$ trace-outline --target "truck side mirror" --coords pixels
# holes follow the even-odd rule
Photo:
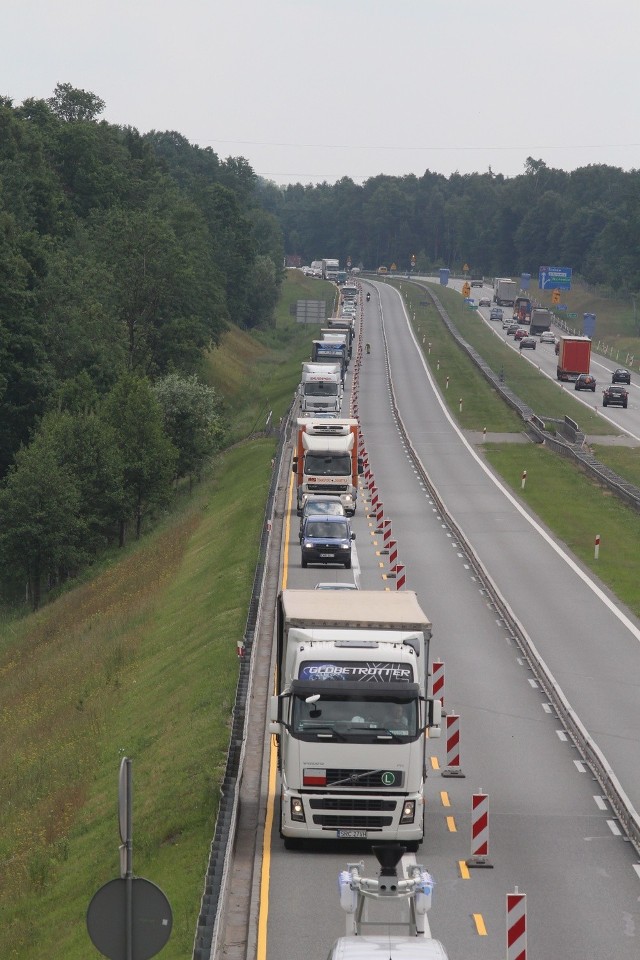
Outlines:
[[[429,738],[439,738],[441,735],[442,704],[439,698],[428,700],[428,716]]]
[[[279,697],[275,695],[270,697],[270,711],[269,718],[271,722],[277,723],[279,718]]]
[[[356,535],[355,532],[351,532],[351,539],[352,541],[356,539]]]
[[[358,471],[358,475],[362,475],[364,472],[364,467],[362,458],[358,457],[357,464]]]

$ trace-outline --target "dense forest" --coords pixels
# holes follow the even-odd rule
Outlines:
[[[329,256],[369,269],[396,264],[399,271],[407,270],[414,254],[418,271],[426,272],[443,265],[460,272],[466,262],[477,275],[518,275],[526,271],[536,278],[541,265],[566,265],[587,282],[623,293],[640,291],[640,170],[626,172],[614,167],[591,165],[569,172],[547,167],[543,161],[528,158],[523,175],[508,179],[490,172],[446,177],[427,171],[421,176],[375,176],[360,186],[345,177],[334,185],[294,185],[281,189],[267,182],[257,185],[264,207],[275,214],[282,226],[287,254],[300,254],[303,263]]]
[[[36,607],[43,591],[69,577],[111,543],[124,543],[129,528],[139,536],[143,520],[168,501],[178,482],[197,476],[205,460],[224,443],[225,427],[222,402],[200,377],[205,350],[215,346],[230,321],[247,329],[271,324],[279,292],[284,251],[280,226],[256,196],[256,175],[242,158],[221,161],[211,149],[199,149],[176,132],[141,133],[99,120],[106,104],[94,94],[60,83],[49,100],[28,100],[18,106],[0,97],[0,583],[4,599],[25,594]]]

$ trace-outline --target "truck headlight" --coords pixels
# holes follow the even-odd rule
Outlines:
[[[301,798],[297,797],[293,797],[291,800],[291,819],[294,821],[299,821],[304,822],[306,818],[305,817],[303,805]]]
[[[413,823],[415,820],[415,814],[416,804],[415,800],[406,800],[403,805],[400,821],[401,824]]]

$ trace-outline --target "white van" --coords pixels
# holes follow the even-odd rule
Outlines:
[[[442,944],[438,941],[421,937],[391,936],[365,936],[343,937],[337,940],[333,946],[328,956],[328,960],[388,960],[392,958],[396,960],[448,960],[448,956]]]

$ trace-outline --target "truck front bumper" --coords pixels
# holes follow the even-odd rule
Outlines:
[[[387,794],[367,792],[302,792],[284,789],[281,793],[281,824],[280,831],[282,836],[301,839],[339,839],[384,840],[401,842],[421,841],[424,831],[424,798],[420,793],[402,794]]]

